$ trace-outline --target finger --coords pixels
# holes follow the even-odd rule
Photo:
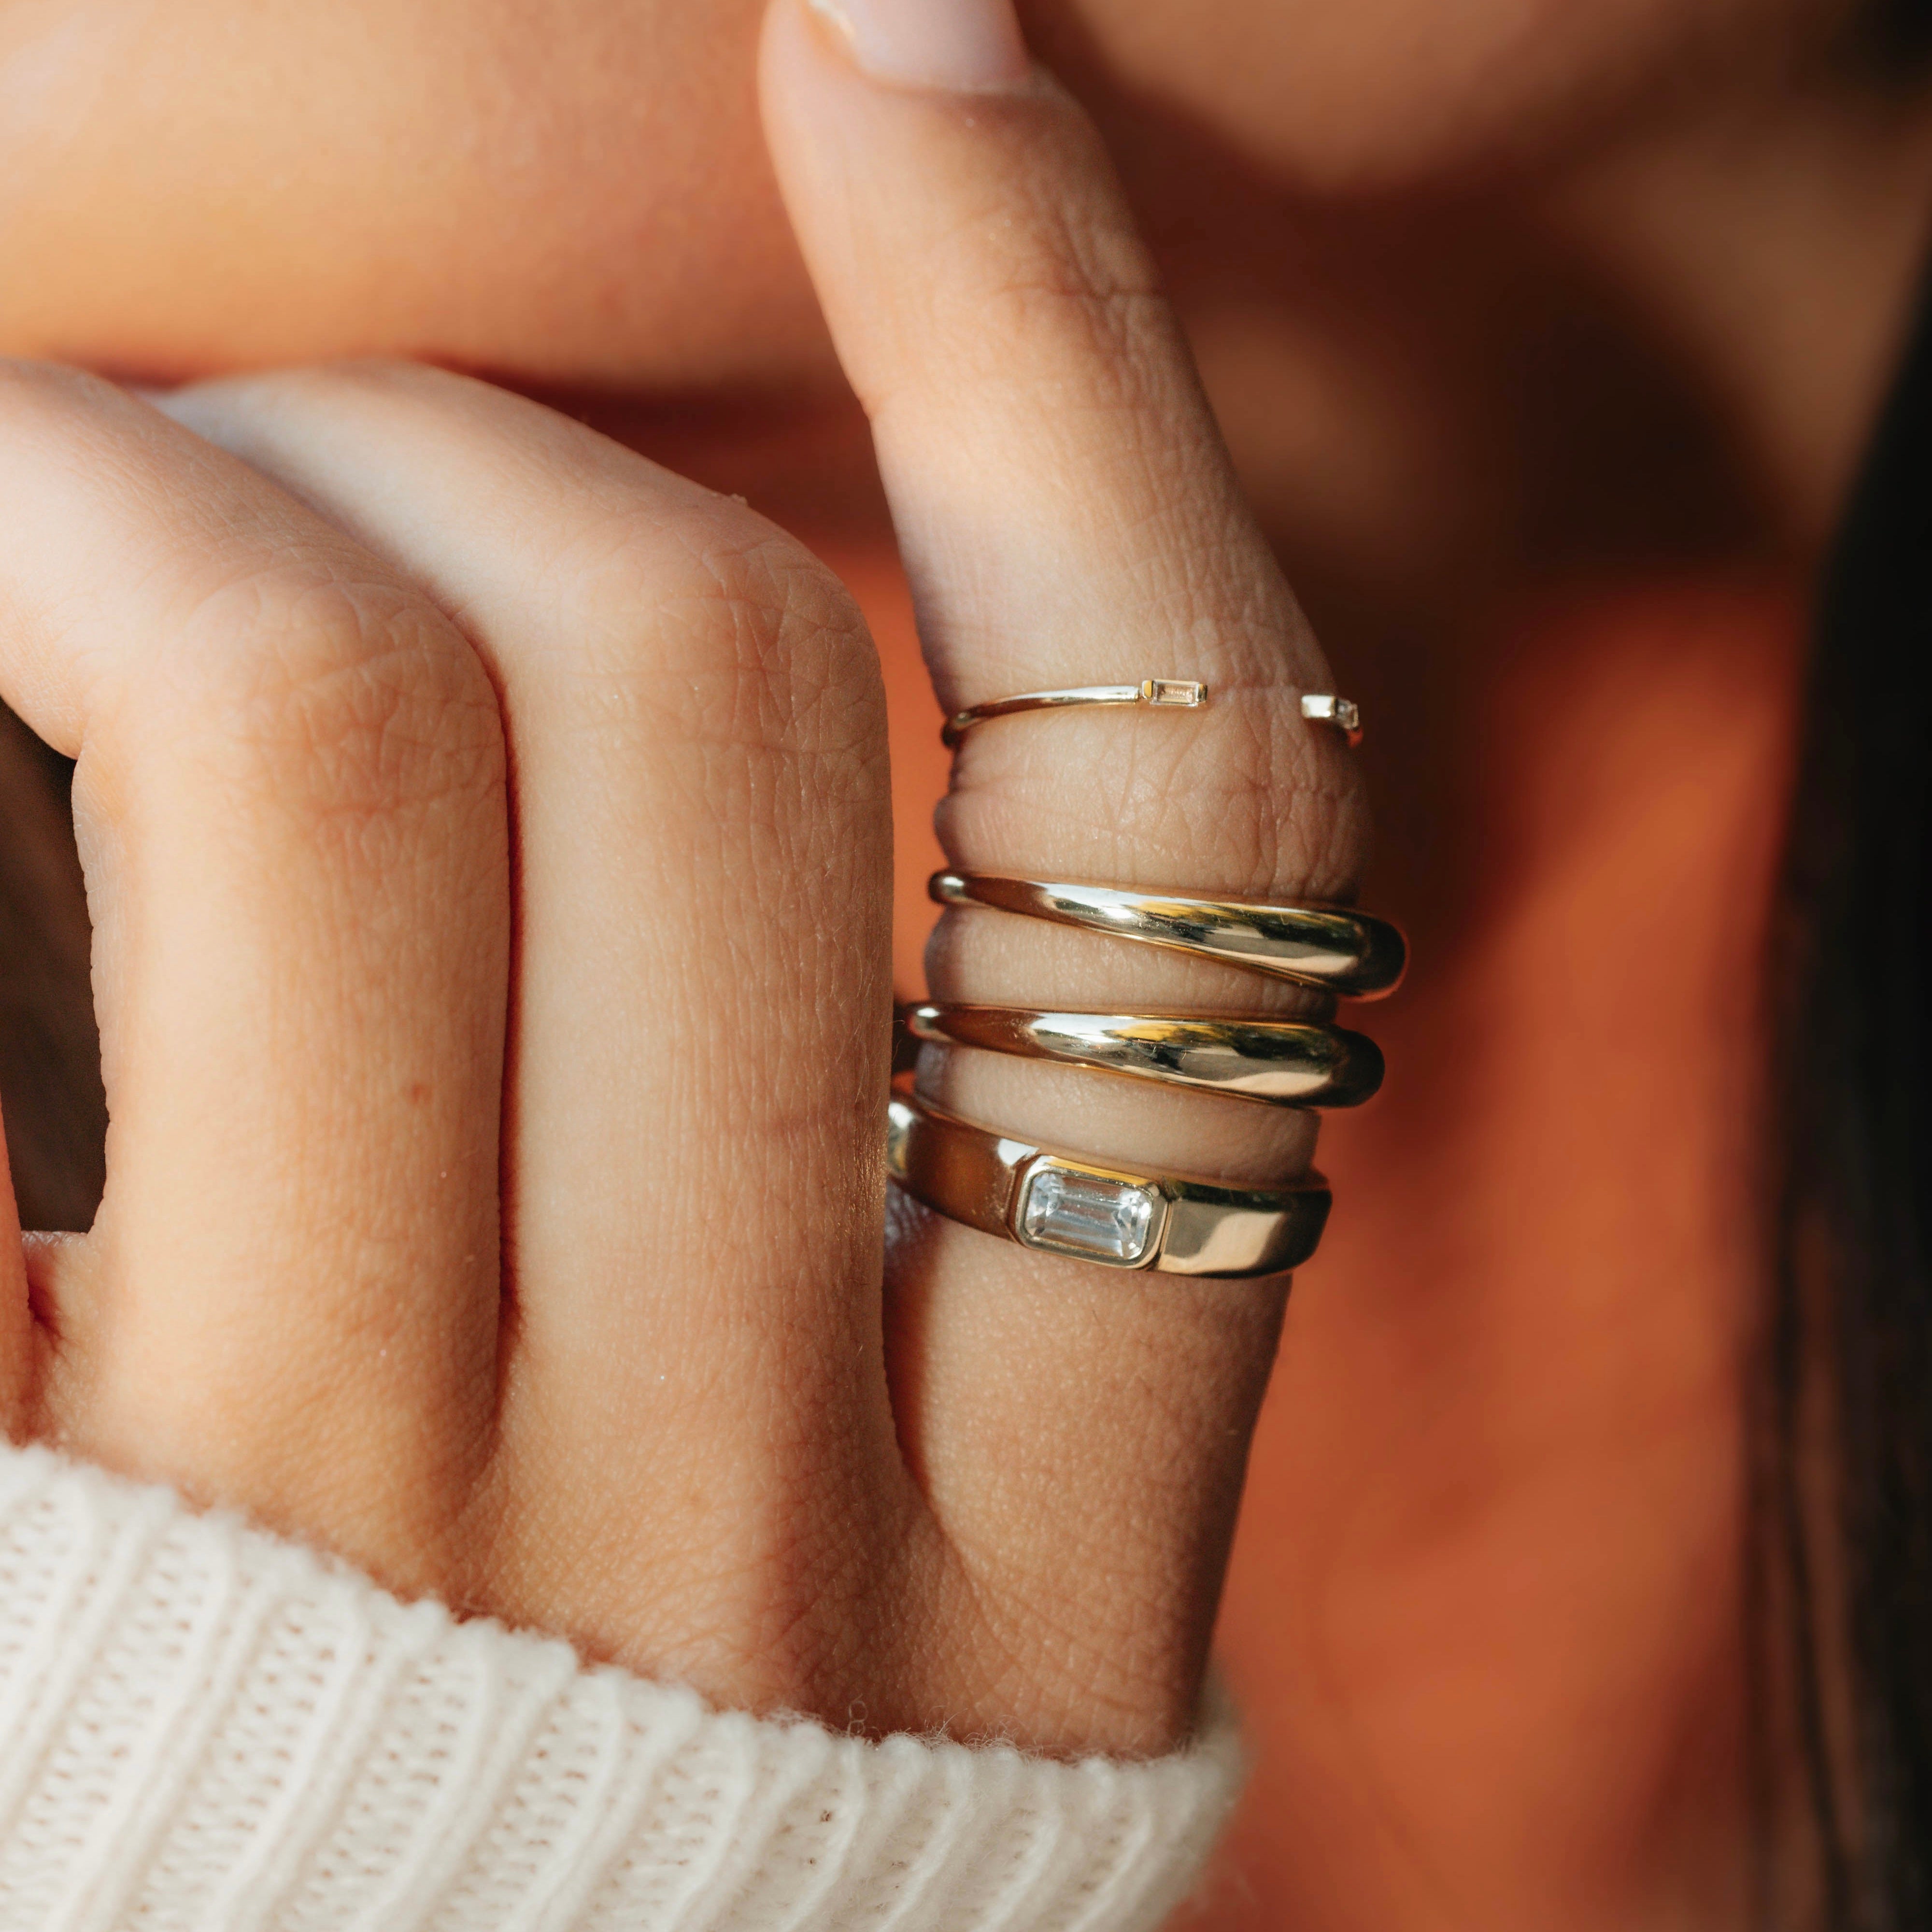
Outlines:
[[[1294,694],[1329,680],[1316,645],[1244,505],[1184,350],[1090,126],[1051,82],[1022,68],[965,98],[868,82],[806,8],[775,8],[768,32],[767,114],[782,183],[848,371],[869,412],[940,706],[948,712],[1019,691],[1169,674],[1201,677],[1213,693],[1204,712],[1039,713],[979,729],[964,741],[939,824],[950,854],[963,868],[1260,898],[1331,896],[1348,887],[1360,828],[1352,772],[1334,736],[1300,720]],[[1180,1004],[1236,1011],[1305,1010],[1307,996],[1193,961],[1138,957],[1117,944],[968,911],[943,920],[930,966],[937,998],[1090,1008],[1117,986],[1149,1010]],[[1130,1096],[1048,1071],[957,1055],[955,1096],[1002,1101],[1016,1129],[1060,1125],[1102,1132],[1118,1156],[1213,1147],[1229,1172],[1276,1173],[1307,1154],[1306,1124],[1283,1116],[1234,1121],[1181,1095]]]
[[[1182,344],[1090,126],[1063,93],[1024,62],[1010,14],[991,6],[866,4],[815,16],[799,0],[777,0],[767,18],[762,76],[767,129],[782,185],[848,374],[868,411],[940,706],[948,712],[1024,691],[1173,676],[1208,683],[1205,710],[1033,713],[980,728],[963,741],[939,830],[958,868],[1264,900],[1340,896],[1352,885],[1361,826],[1352,772],[1337,742],[1300,719],[1296,694],[1328,687],[1327,669],[1242,500]],[[920,1455],[956,1544],[990,1572],[1038,1625],[1088,1631],[1086,1695],[1112,1700],[1116,1737],[1142,1743],[1184,1724],[1206,1639],[1249,1432],[1280,1314],[1280,1285],[1187,1283],[1048,1259],[914,1213],[896,1260]],[[967,1052],[921,1072],[956,1110],[1021,1137],[1102,1158],[1259,1183],[1306,1162],[1310,1120]],[[1284,1011],[1306,1000],[1230,970],[982,911],[949,913],[928,959],[935,998],[1106,1011]],[[1040,1709],[1042,1727],[1094,1714]]]
[[[462,614],[501,689],[514,764],[519,904],[508,1241],[516,1312],[502,1445],[534,1615],[628,1662],[680,1672],[735,1702],[831,1699],[803,1651],[865,1611],[821,1580],[804,1616],[780,1609],[773,1574],[860,1581],[854,1526],[901,1498],[879,1340],[880,1120],[889,1041],[890,842],[884,717],[876,658],[851,604],[823,568],[741,503],[684,481],[557,414],[481,384],[422,369],[361,368],[221,383],[181,393],[171,406],[202,431],[274,476]],[[748,1624],[743,1599],[771,1596]]]
[[[296,1524],[412,1585],[407,1552],[434,1565],[448,1510],[487,1457],[496,1386],[497,1138],[508,901],[502,754],[494,692],[463,638],[424,596],[254,473],[106,385],[58,370],[14,364],[0,374],[0,520],[10,536],[0,577],[0,684],[30,725],[77,762],[74,802],[96,932],[94,965],[110,1121],[106,1191],[92,1232],[53,1253],[52,1426],[85,1452]]]

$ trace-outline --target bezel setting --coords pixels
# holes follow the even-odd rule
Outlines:
[[[1015,1191],[1010,1224],[1016,1239],[1028,1247],[1127,1270],[1148,1268],[1160,1254],[1169,1203],[1157,1185],[1147,1179],[1042,1154],[1028,1163]]]

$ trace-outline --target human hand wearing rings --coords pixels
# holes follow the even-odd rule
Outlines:
[[[890,834],[884,710],[872,644],[842,586],[782,530],[538,405],[466,378],[410,366],[330,368],[199,385],[153,403],[67,370],[16,363],[0,371],[0,686],[40,735],[73,758],[111,1124],[106,1195],[91,1233],[0,1245],[0,1417],[15,1439],[40,1438],[328,1548],[395,1590],[569,1636],[583,1651],[736,1706],[1080,1752],[1156,1753],[1188,1731],[1286,1283],[1114,1272],[992,1240],[886,1192],[880,1160],[889,1051]],[[868,412],[941,708],[1149,674],[1205,680],[1206,710],[1013,717],[966,737],[939,828],[957,870],[1282,903],[1349,895],[1364,822],[1346,749],[1298,705],[1330,680],[1247,509],[1093,131],[995,8],[854,8],[850,21],[777,0],[766,22],[762,79],[770,148],[845,368]],[[980,1052],[928,1066],[934,1100],[1008,1132],[1130,1166],[1259,1186],[1306,1167],[1312,1117]],[[1310,995],[1193,958],[993,913],[953,910],[928,958],[938,1000],[1116,1012],[1304,1013]]]

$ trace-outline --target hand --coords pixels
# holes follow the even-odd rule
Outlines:
[[[36,731],[73,757],[111,1120],[105,1200],[90,1234],[3,1244],[0,1397],[8,1426],[330,1546],[392,1587],[570,1635],[586,1651],[745,1707],[808,1709],[842,1725],[1005,1733],[1049,1750],[1157,1750],[1188,1725],[1284,1285],[1118,1276],[1004,1245],[885,1197],[880,1155],[888,1049],[889,838],[884,723],[874,655],[851,600],[808,554],[761,518],[524,399],[418,368],[339,368],[203,385],[152,406],[86,376],[14,364],[0,379],[0,686]],[[961,867],[1282,898],[1346,892],[1361,824],[1346,755],[1293,702],[1328,677],[1252,522],[1091,130],[1048,80],[1006,70],[976,94],[880,85],[792,0],[767,25],[764,79],[771,146],[842,356],[870,414],[941,705],[1152,673],[1204,677],[1214,703],[1186,717],[1108,712],[1012,721],[966,740],[940,831]],[[972,1054],[932,1074],[962,1112],[1100,1155],[1266,1180],[1306,1160],[1310,1121]],[[1253,1010],[1267,989],[1222,970],[987,913],[946,921],[929,962],[937,996],[1046,1005]]]

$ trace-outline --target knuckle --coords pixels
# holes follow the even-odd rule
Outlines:
[[[949,370],[1010,387],[1028,365],[1058,392],[1072,380],[1100,399],[1133,401],[1174,361],[1174,326],[1153,260],[1102,178],[1090,173],[1073,177],[1088,184],[1069,192],[1060,166],[1002,181],[955,224],[934,237],[926,262],[920,329],[944,344]],[[1028,345],[1026,364],[1016,364],[1014,344]]]
[[[1353,766],[1322,754],[1308,737],[1293,700],[1285,694],[1271,697],[1234,728],[1245,742],[1240,754],[1219,757],[1206,745],[1164,771],[1157,801],[1186,854],[1218,860],[1212,869],[1242,896],[1260,898],[1338,896],[1353,890],[1366,850],[1365,794]]]
[[[854,600],[833,573],[796,541],[731,499],[697,507],[633,506],[580,539],[570,568],[590,622],[571,670],[627,737],[669,713],[686,739],[816,760],[848,754],[884,740],[883,689],[868,629]]]
[[[943,844],[974,868],[1026,870],[1058,861],[1086,867],[1086,877],[1130,880],[1187,882],[1202,890],[1259,900],[1344,897],[1355,885],[1367,846],[1365,794],[1353,764],[1310,740],[1288,694],[1258,690],[1233,694],[1182,739],[1151,730],[1139,734],[1126,755],[1108,734],[1139,721],[1086,721],[1091,740],[1105,752],[1048,760],[986,748],[985,755],[959,760],[952,790],[939,806],[937,822]],[[1149,874],[1150,855],[1157,855],[1158,876]]]
[[[308,818],[356,820],[392,814],[500,781],[502,752],[494,694],[479,662],[455,627],[428,600],[401,586],[278,562],[227,580],[202,599],[127,694],[122,721],[247,806],[268,802]]]
[[[1010,312],[1014,328],[1031,338],[1059,327],[1072,330],[1082,350],[1094,362],[1096,380],[1112,372],[1133,376],[1146,368],[1150,351],[1168,346],[1166,301],[1137,242],[1106,216],[1087,207],[1054,205],[1041,208],[1037,229],[1022,257],[1011,262],[992,292],[998,304]]]

